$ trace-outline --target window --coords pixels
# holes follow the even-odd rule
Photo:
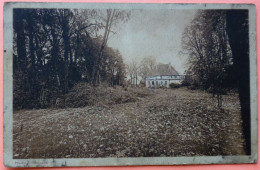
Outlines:
[[[167,86],[167,81],[165,81],[165,86]]]
[[[154,81],[152,81],[152,85],[154,85]]]
[[[156,81],[156,86],[158,86],[158,81]]]

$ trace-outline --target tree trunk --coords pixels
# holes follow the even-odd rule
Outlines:
[[[51,27],[51,33],[53,40],[52,44],[53,48],[52,47],[51,54],[52,58],[54,65],[53,63],[54,67],[54,70],[53,70],[56,75],[57,79],[57,84],[59,88],[60,86],[60,79],[57,78],[59,78],[58,69],[58,50],[59,46],[58,41],[58,37],[55,31],[54,27]],[[45,58],[44,60],[44,66],[45,64]]]
[[[222,95],[219,93],[217,93],[218,107],[219,108],[223,107],[222,106]]]
[[[33,101],[38,103],[39,101],[39,97],[38,99],[39,93],[38,89],[35,88],[36,84],[35,82],[36,78],[35,61],[35,55],[34,38],[34,34],[33,36],[34,30],[33,26],[34,24],[33,19],[32,17],[33,13],[29,13],[28,22],[29,40],[29,49],[30,57],[29,55],[30,61],[30,67],[28,69],[28,83],[27,87],[31,94],[30,93],[31,98]]]
[[[233,63],[235,73],[234,71],[233,76],[237,76],[235,84],[236,83],[238,87],[240,103],[241,107],[241,112],[243,123],[243,132],[246,142],[245,146],[247,155],[251,153],[251,142],[250,119],[250,91],[249,58],[249,42],[248,19],[248,10],[238,10],[234,11],[232,10],[227,12],[227,31],[232,52],[234,65]]]
[[[136,80],[135,84],[136,82],[136,88],[137,86],[137,80],[138,78],[136,73]]]
[[[98,58],[96,60],[94,64],[94,68],[92,78],[93,78],[92,83],[93,81],[93,85],[99,85],[101,83],[100,76],[100,65],[102,60],[103,54],[103,50],[105,49],[108,39],[111,29],[115,12],[115,9],[111,10],[112,9],[107,9],[107,16],[106,21],[104,34],[101,46],[99,52]]]
[[[19,67],[21,70],[25,70],[27,65],[26,50],[25,44],[26,45],[24,30],[24,24],[22,19],[18,22],[19,28],[17,28],[17,46],[18,62]]]
[[[43,58],[43,53],[42,49],[39,44],[39,40],[38,37],[35,37],[36,47],[37,61],[37,65],[41,67],[43,66],[43,60],[42,62]]]
[[[64,66],[64,90],[63,92],[64,94],[68,92],[68,82],[69,76],[68,78],[69,63],[68,59],[70,50],[70,46],[69,29],[68,10],[64,10],[63,18],[64,20],[63,19],[62,29],[63,33],[62,31],[62,35],[64,46],[64,63],[65,61]]]

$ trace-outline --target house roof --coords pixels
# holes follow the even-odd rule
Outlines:
[[[179,75],[179,74],[174,68],[171,64],[165,64],[159,63],[154,70],[151,71],[148,76],[164,75]]]

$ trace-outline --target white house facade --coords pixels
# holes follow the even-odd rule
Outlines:
[[[181,84],[182,81],[185,77],[185,75],[159,75],[155,76],[147,76],[145,82],[146,87],[149,88],[157,88],[164,87],[169,88],[171,83],[180,84]]]

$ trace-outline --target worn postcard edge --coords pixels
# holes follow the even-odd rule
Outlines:
[[[257,136],[257,95],[256,44],[256,10],[255,5],[251,4],[128,4],[96,3],[33,3],[11,2],[7,2],[4,6],[4,56],[3,60],[4,64],[4,120],[4,164],[8,167],[47,167],[70,166],[116,166],[139,165],[163,165],[186,164],[225,164],[248,163],[257,163],[257,151],[258,147]],[[251,155],[231,156],[205,156],[183,157],[159,157],[109,158],[78,158],[70,159],[72,158],[50,159],[13,159],[13,99],[13,57],[12,59],[13,51],[13,16],[12,18],[13,8],[79,8],[96,8],[100,9],[105,8],[134,9],[173,9],[177,10],[192,9],[249,9],[249,23],[250,57],[250,88],[251,110]]]

